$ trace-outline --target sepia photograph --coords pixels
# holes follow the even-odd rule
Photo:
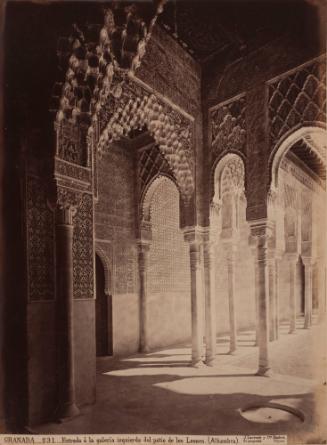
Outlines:
[[[325,0],[25,0],[2,0],[0,17],[0,148],[0,444],[186,445],[235,444],[327,444],[327,325],[326,321],[327,241],[326,158],[327,146],[326,95],[326,44],[327,4]]]

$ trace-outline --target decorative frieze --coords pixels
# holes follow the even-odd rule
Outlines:
[[[92,180],[91,169],[76,165],[70,162],[65,161],[57,158],[55,158],[55,173],[56,177],[60,176],[65,177],[72,178],[80,182],[86,183],[86,184],[90,185]]]
[[[313,179],[300,168],[297,166],[286,157],[283,157],[280,164],[280,168],[286,173],[289,174],[295,178],[299,181],[306,187],[313,191],[318,191],[319,186],[318,186],[317,182]]]

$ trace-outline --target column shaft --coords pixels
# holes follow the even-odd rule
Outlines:
[[[202,362],[203,350],[203,326],[202,322],[203,314],[203,303],[202,274],[200,264],[200,247],[198,242],[190,242],[190,258],[191,280],[191,310],[192,314],[191,318],[192,326],[192,366],[200,366]]]
[[[228,261],[227,268],[228,266],[228,288],[229,310],[230,336],[230,353],[232,353],[236,350],[237,344],[237,330],[236,325],[235,302],[235,262],[233,257],[229,257],[227,261]]]
[[[258,274],[257,259],[255,259],[254,274],[254,284],[255,312],[255,346],[259,346],[259,312],[258,293]]]
[[[267,375],[270,368],[269,357],[269,279],[267,261],[267,243],[266,236],[258,236],[257,255],[257,264],[258,272],[257,277],[258,299],[259,325],[259,364],[258,375]]]
[[[276,340],[276,304],[276,280],[275,273],[276,275],[275,264],[275,259],[273,258],[269,260],[269,297],[270,319],[270,341],[272,341]]]
[[[308,328],[311,326],[312,322],[312,265],[310,259],[306,259],[308,260],[303,261],[304,265],[304,275],[305,287],[304,292],[305,306],[304,310],[305,314],[304,328]]]
[[[139,244],[138,247],[139,280],[139,286],[140,308],[140,347],[139,345],[140,352],[149,352],[148,331],[148,316],[147,281],[148,255],[149,248],[149,244]]]
[[[79,411],[75,403],[74,355],[74,343],[73,320],[74,315],[73,306],[73,234],[72,215],[67,215],[70,209],[59,210],[59,222],[56,227],[57,282],[58,328],[59,380],[59,404],[58,415],[59,419],[63,420],[77,415]]]
[[[290,326],[289,333],[294,333],[296,329],[296,261],[292,257],[289,262],[290,284],[289,308],[289,314]]]
[[[276,313],[275,322],[275,329],[276,341],[279,337],[279,283],[279,260],[275,258],[275,309]]]
[[[209,366],[213,366],[216,353],[216,306],[215,301],[216,297],[215,292],[215,263],[212,248],[209,243],[204,243],[204,268],[205,290],[205,331],[206,353],[206,364]]]

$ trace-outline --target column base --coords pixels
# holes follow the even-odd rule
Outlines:
[[[215,367],[216,365],[216,361],[215,357],[211,356],[207,358],[206,357],[205,364],[206,366],[211,367]]]
[[[273,373],[271,369],[271,368],[263,366],[259,366],[259,368],[255,375],[258,376],[270,377],[274,374]]]
[[[236,353],[237,349],[236,345],[231,345],[229,350],[228,354],[232,355]]]
[[[144,354],[145,354],[150,352],[150,348],[148,347],[142,347],[139,349],[139,353]]]
[[[205,365],[201,359],[192,359],[192,361],[190,365],[191,367],[199,369],[197,368],[204,368],[205,366]]]
[[[61,407],[58,411],[57,416],[58,422],[61,423],[67,422],[69,421],[80,414],[80,410],[79,409],[75,403],[71,403]]]
[[[296,329],[290,329],[288,333],[289,334],[295,334],[296,333]]]
[[[311,321],[307,319],[307,321],[305,318],[304,325],[304,329],[309,329],[312,325]]]

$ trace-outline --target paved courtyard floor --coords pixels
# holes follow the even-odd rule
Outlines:
[[[216,367],[190,368],[190,345],[182,345],[146,354],[139,354],[122,358],[102,358],[98,360],[97,389],[97,402],[94,406],[84,408],[81,415],[66,423],[43,425],[34,429],[34,433],[69,434],[134,434],[187,434],[191,435],[250,434],[288,434],[290,443],[320,443],[327,438],[325,429],[326,422],[321,413],[321,405],[326,406],[326,334],[324,325],[315,323],[310,330],[303,329],[303,319],[299,319],[297,332],[289,335],[287,323],[280,325],[280,340],[270,343],[270,352],[273,375],[269,377],[255,377],[258,357],[258,348],[254,346],[254,331],[243,331],[238,337],[238,349],[234,355],[228,355],[228,335],[217,337],[217,348]],[[259,404],[276,403],[296,410],[304,415],[304,420],[287,412],[283,412],[276,418],[267,414],[266,418],[250,414],[246,419],[241,412],[246,406]]]

